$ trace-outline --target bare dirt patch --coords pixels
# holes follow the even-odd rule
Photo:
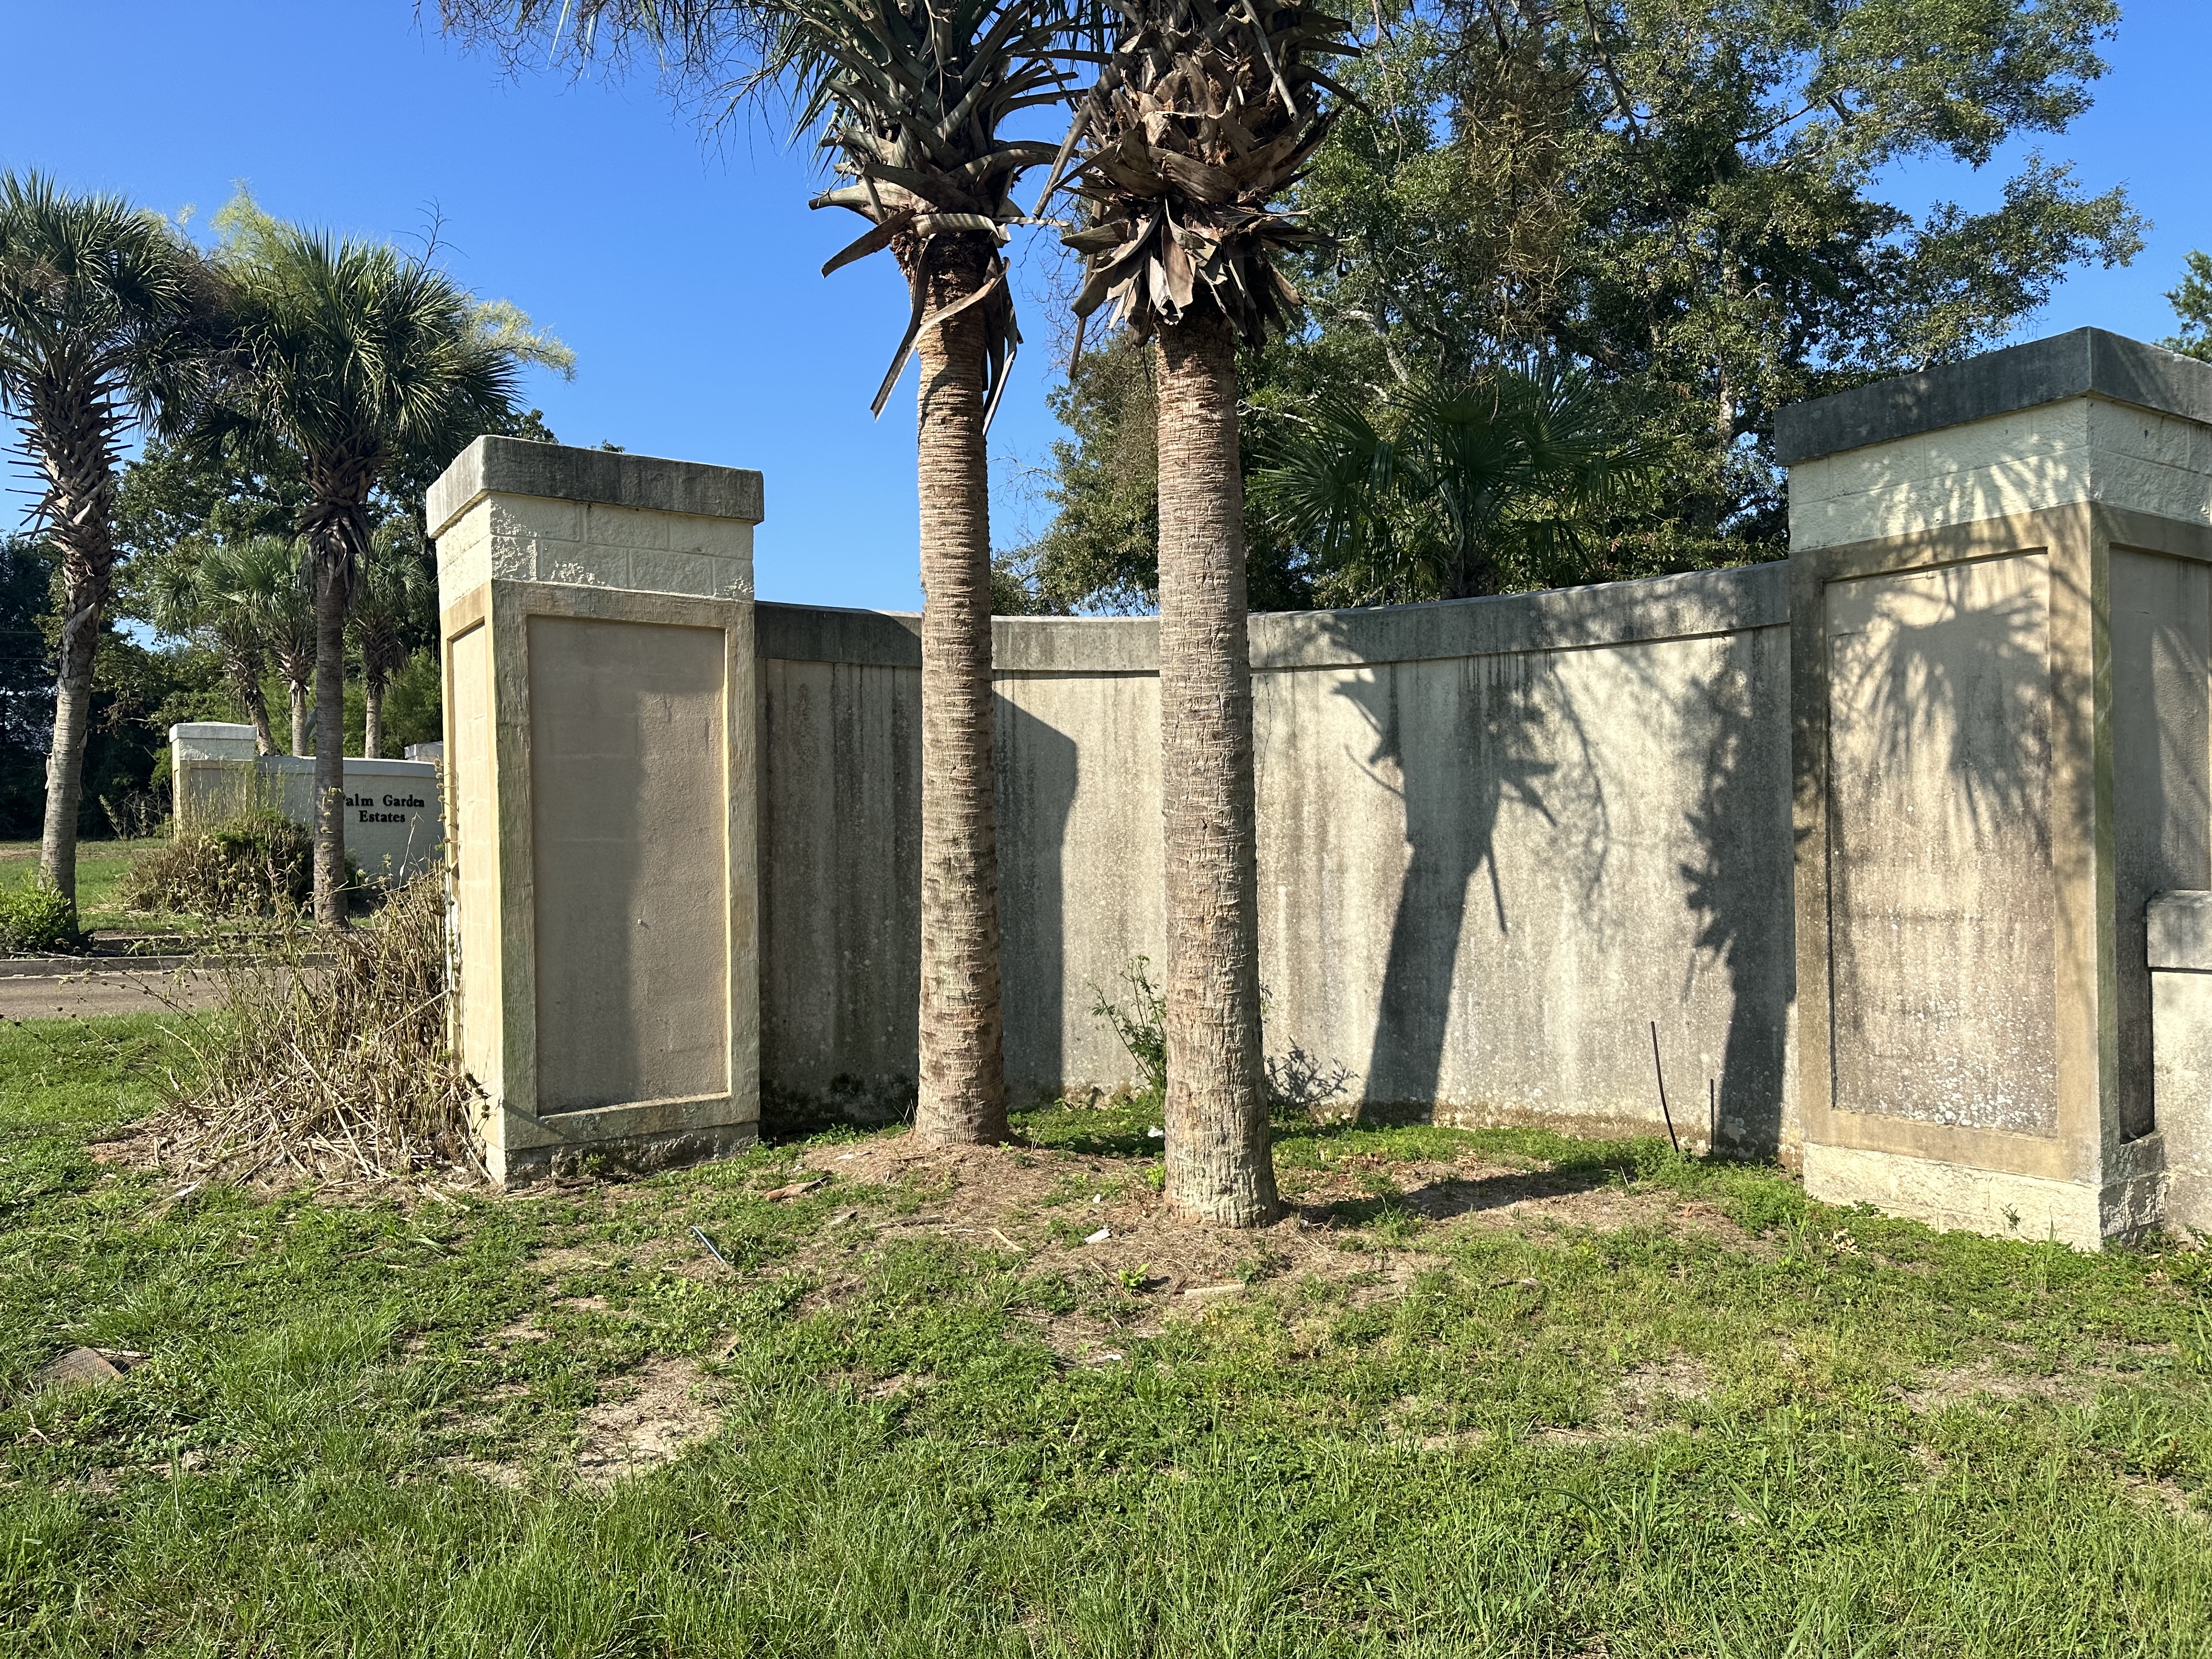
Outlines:
[[[580,1414],[575,1464],[578,1477],[586,1485],[605,1486],[629,1474],[673,1461],[688,1447],[712,1434],[719,1424],[716,1413],[696,1395],[702,1376],[691,1360],[655,1356],[637,1370],[604,1384],[600,1400]]]
[[[1918,1387],[1900,1390],[1901,1400],[1915,1412],[1924,1414],[1940,1412],[1954,1406],[1974,1404],[1984,1401],[2027,1400],[2072,1405],[2086,1404],[2094,1400],[2103,1375],[2096,1372],[2079,1372],[2066,1376],[2033,1375],[2001,1371],[1993,1361],[1983,1360],[1960,1368],[1930,1372]]]
[[[1321,1280],[1340,1305],[1395,1299],[1444,1257],[1422,1246],[1443,1226],[1615,1231],[1636,1224],[1671,1225],[1747,1243],[1747,1237],[1716,1211],[1563,1172],[1508,1167],[1477,1158],[1408,1163],[1367,1154],[1333,1159],[1322,1169],[1284,1169],[1285,1217],[1267,1228],[1239,1231],[1176,1218],[1146,1178],[1155,1164],[1130,1158],[1032,1147],[932,1147],[897,1133],[808,1151],[799,1162],[806,1175],[828,1174],[856,1189],[801,1255],[818,1282],[802,1306],[836,1304],[866,1282],[858,1255],[872,1242],[933,1234],[1020,1255],[1030,1271],[1061,1275],[1087,1296],[1084,1311],[1030,1316],[1042,1339],[1068,1364],[1112,1363],[1127,1340],[1237,1303],[1255,1284]]]

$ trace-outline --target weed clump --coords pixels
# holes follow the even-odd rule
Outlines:
[[[214,958],[223,994],[204,1034],[185,1033],[198,1063],[194,1076],[171,1085],[173,1109],[161,1127],[166,1158],[187,1172],[238,1180],[285,1171],[333,1182],[384,1180],[441,1165],[475,1165],[470,1122],[477,1097],[448,1041],[448,958],[442,883],[431,873],[400,887],[368,924],[334,934],[283,933],[248,956],[226,953]]]
[[[67,896],[45,881],[35,880],[23,884],[0,886],[0,949],[20,952],[41,953],[57,951],[76,943],[77,933],[74,908]]]
[[[281,814],[265,810],[254,811],[209,830],[182,831],[169,848],[137,863],[123,889],[125,905],[133,910],[179,912],[215,918],[295,915],[306,908],[312,896],[313,840],[310,830]],[[348,860],[349,887],[359,889],[360,875]]]

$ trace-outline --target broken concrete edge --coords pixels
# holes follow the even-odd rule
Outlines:
[[[431,486],[426,497],[426,517],[434,539],[480,499],[495,494],[588,503],[759,523],[764,518],[764,483],[761,471],[605,450],[591,449],[486,434],[475,440]]]
[[[2212,424],[2212,365],[2100,329],[2087,327],[1911,374],[1893,377],[1780,409],[1774,417],[1775,459],[1786,467],[1828,455],[2086,396]]]
[[[1789,624],[1787,565],[1775,562],[1539,592],[1330,611],[1254,614],[1248,623],[1252,666],[1261,672],[1577,649],[1709,636]],[[1158,669],[1157,619],[1151,617],[1002,617],[993,619],[994,667],[998,673],[1156,673]],[[756,607],[757,653],[764,659],[919,668],[921,617],[911,613],[762,603]]]

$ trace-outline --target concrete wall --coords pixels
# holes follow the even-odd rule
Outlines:
[[[1352,1073],[1352,1098],[1462,1120],[1655,1127],[1661,1121],[1649,1029],[1656,1022],[1678,1125],[1703,1144],[1710,1084],[1728,1140],[1772,1152],[1790,1146],[1790,876],[1788,608],[1778,565],[1455,604],[1253,618],[1263,935],[1270,1052],[1297,1048]],[[759,606],[763,1086],[791,1097],[890,1104],[912,1086],[918,994],[918,644],[914,617],[767,605]],[[1092,1007],[1138,954],[1164,965],[1156,630],[1150,619],[1002,618],[995,624],[1004,976],[1009,1077],[1024,1097],[1127,1080],[1132,1066]]]

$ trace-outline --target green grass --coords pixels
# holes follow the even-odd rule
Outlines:
[[[203,926],[196,917],[125,910],[120,899],[123,880],[139,859],[168,846],[166,837],[136,840],[80,840],[77,858],[77,896],[80,925],[88,931],[126,931],[135,933],[185,933]],[[0,842],[0,882],[20,883],[34,878],[40,848],[36,842]]]
[[[95,1162],[86,1142],[149,1109],[174,1042],[144,1019],[0,1029],[0,1650],[23,1654],[1060,1655],[2162,1656],[2212,1653],[2212,1281],[2203,1255],[1987,1242],[1812,1204],[1778,1170],[1676,1160],[1661,1143],[1589,1144],[1533,1132],[1305,1127],[1285,1134],[1278,1161],[1352,1273],[1255,1269],[1247,1294],[1164,1321],[1158,1298],[1031,1246],[915,1226],[945,1189],[833,1184],[786,1204],[757,1196],[790,1177],[793,1146],[653,1178],[511,1199],[352,1206],[175,1183]],[[599,1489],[576,1478],[571,1448],[596,1399],[672,1357],[694,1367],[720,1427],[674,1462]],[[1145,1104],[1028,1117],[1037,1161],[1069,1200],[1036,1210],[1035,1236],[1111,1182],[1137,1192],[1158,1164]],[[1620,1226],[1431,1221],[1411,1202],[1419,1164],[1462,1157],[1537,1171]],[[29,1370],[77,1342],[153,1355],[109,1390],[26,1395]],[[1115,1332],[1120,1363],[1068,1364],[1048,1342],[1054,1319]],[[1623,1387],[1655,1376],[1698,1383],[1628,1411]],[[707,1270],[696,1224],[737,1270]]]

